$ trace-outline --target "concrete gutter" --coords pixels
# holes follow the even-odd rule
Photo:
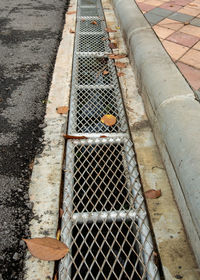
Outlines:
[[[178,204],[186,230],[199,266],[200,264],[200,147],[199,143],[200,135],[200,128],[199,124],[200,116],[200,104],[195,100],[194,93],[162,46],[155,34],[134,1],[135,0],[111,0],[120,24],[121,30],[123,34],[129,50],[129,55],[133,65],[137,73],[137,80],[145,104],[145,108],[149,118],[166,167],[176,200]]]
[[[62,168],[64,153],[65,142],[63,136],[66,131],[66,127],[68,118],[67,114],[59,115],[55,109],[61,106],[69,106],[69,101],[71,85],[71,74],[73,53],[74,41],[74,34],[70,33],[70,29],[75,30],[76,15],[73,11],[76,11],[76,0],[71,0],[68,12],[73,12],[70,14],[67,13],[61,41],[58,51],[55,64],[52,81],[48,98],[45,119],[46,127],[44,130],[44,149],[42,153],[35,158],[33,170],[29,190],[30,200],[33,204],[33,211],[34,217],[31,221],[30,228],[31,234],[31,238],[48,236],[55,238],[57,232],[59,216],[60,198],[60,192],[62,177]],[[25,271],[24,280],[46,280],[53,279],[55,261],[42,261],[32,256],[28,250],[25,261]]]

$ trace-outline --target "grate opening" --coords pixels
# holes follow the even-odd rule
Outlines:
[[[102,33],[103,29],[102,27],[103,23],[101,20],[97,19],[93,20],[95,19],[91,19],[89,20],[83,20],[85,21],[81,20],[80,23],[80,32],[98,32]],[[97,24],[93,24],[94,20]],[[90,42],[92,42],[91,40]]]
[[[106,48],[107,47],[108,49],[108,45],[107,41],[103,41],[104,35],[96,35],[98,34],[92,35],[86,35],[84,34],[79,36],[79,43],[77,51],[82,52],[105,52]],[[107,46],[106,45],[107,43]]]
[[[127,187],[127,181],[124,166],[123,145],[112,145],[106,144],[104,145],[80,146],[76,146],[75,151],[75,160],[74,164],[75,168],[74,173],[74,185],[73,204],[75,211],[82,212],[120,210],[129,209],[130,207],[129,195],[131,195]]]
[[[91,5],[95,5],[96,6],[97,5],[97,1],[95,0],[81,0],[79,2],[81,7],[82,6],[90,6],[91,8]]]
[[[81,224],[83,223],[77,223],[73,228],[72,234],[73,238],[72,255],[73,263],[71,272],[72,276],[71,279],[78,280],[84,279],[85,280],[91,280],[96,279],[100,280],[107,279],[114,280],[121,279],[126,280],[134,279],[132,280],[146,279],[142,271],[142,260],[138,261],[139,247],[140,245],[135,238],[136,230],[132,221],[124,221],[118,222],[114,222],[104,222]]]
[[[93,90],[89,89],[87,90],[78,90],[77,93],[78,98],[77,101],[77,132],[82,133],[80,132],[90,133],[98,131],[103,132],[115,132],[119,131],[118,108],[119,106],[115,97],[113,89],[109,89],[105,90],[104,89],[96,90],[98,89]],[[105,125],[100,122],[100,118],[106,114],[111,114],[117,117],[117,121],[115,125],[110,127]]]
[[[78,75],[78,84],[81,85],[110,85],[113,83],[112,76],[113,72],[111,68],[111,61],[106,57],[78,57],[77,61]],[[103,70],[107,70],[109,72],[107,75],[103,75]]]
[[[85,7],[81,7],[80,10],[80,16],[93,16],[91,17],[98,16],[99,14],[99,13],[98,9],[94,7],[95,8]]]

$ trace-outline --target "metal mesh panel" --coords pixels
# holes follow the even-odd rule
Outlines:
[[[119,92],[114,87],[105,89],[104,88],[98,89],[79,89],[73,93],[71,100],[70,121],[69,129],[71,133],[93,133],[97,131],[102,133],[117,132],[123,132],[127,130],[126,120],[125,119],[123,105],[121,101],[121,97]],[[100,122],[100,118],[106,114],[111,114],[116,116],[117,120],[116,124],[110,127]]]
[[[103,35],[98,34],[88,35],[83,34],[79,36],[79,43],[77,47],[77,51],[80,52],[101,52],[110,51],[109,47],[108,46],[108,40],[104,40],[102,39],[106,37]]]
[[[80,9],[80,13],[79,15],[83,17],[92,16],[92,17],[99,16],[99,11],[95,6],[94,8],[88,7],[81,7]]]
[[[104,22],[100,21],[102,20],[96,19],[86,19],[84,20],[80,20],[80,21],[77,26],[77,27],[80,31],[79,30],[80,34],[82,32],[86,32],[90,33],[91,32],[102,32],[100,33],[104,32],[105,34],[105,26]]]
[[[76,82],[76,85],[98,86],[100,85],[104,86],[107,85],[112,86],[112,85],[117,83],[117,78],[115,74],[115,68],[114,68],[112,60],[108,59],[107,57],[83,56],[79,56],[74,64],[75,70],[77,74],[74,78],[74,82]],[[108,71],[108,74],[104,75],[104,70]]]
[[[96,6],[98,1],[96,0],[80,0],[79,3],[80,6],[89,6],[90,7],[94,5]]]
[[[62,240],[70,247],[70,253],[61,261],[60,270],[61,279],[135,279],[156,279],[157,269],[153,262],[152,257],[153,248],[150,237],[150,232],[147,219],[146,218],[147,214],[145,208],[141,191],[136,163],[133,152],[131,140],[116,138],[114,139],[107,139],[73,140],[68,141],[67,150],[66,172],[63,209],[64,209],[62,233]]]

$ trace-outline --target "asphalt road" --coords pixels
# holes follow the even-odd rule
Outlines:
[[[14,279],[23,280],[23,266],[25,247],[21,239],[29,236],[29,222],[32,216],[32,206],[29,201],[28,190],[31,172],[31,163],[37,153],[40,153],[42,149],[42,129],[45,125],[43,121],[50,82],[56,54],[64,22],[64,13],[67,8],[67,0],[1,0],[0,3],[0,280]]]

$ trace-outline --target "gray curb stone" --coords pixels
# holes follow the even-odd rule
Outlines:
[[[199,141],[200,137],[200,127],[199,123],[200,117],[200,104],[195,100],[194,93],[160,43],[155,34],[134,1],[135,0],[111,0],[119,21],[122,32],[129,50],[129,55],[132,63],[137,73],[138,84],[143,95],[146,109],[158,142],[163,142],[163,144],[159,145],[168,174],[183,220],[185,227],[198,263],[200,266],[200,145]],[[187,212],[187,216],[182,214]],[[177,184],[179,187],[177,191]]]

